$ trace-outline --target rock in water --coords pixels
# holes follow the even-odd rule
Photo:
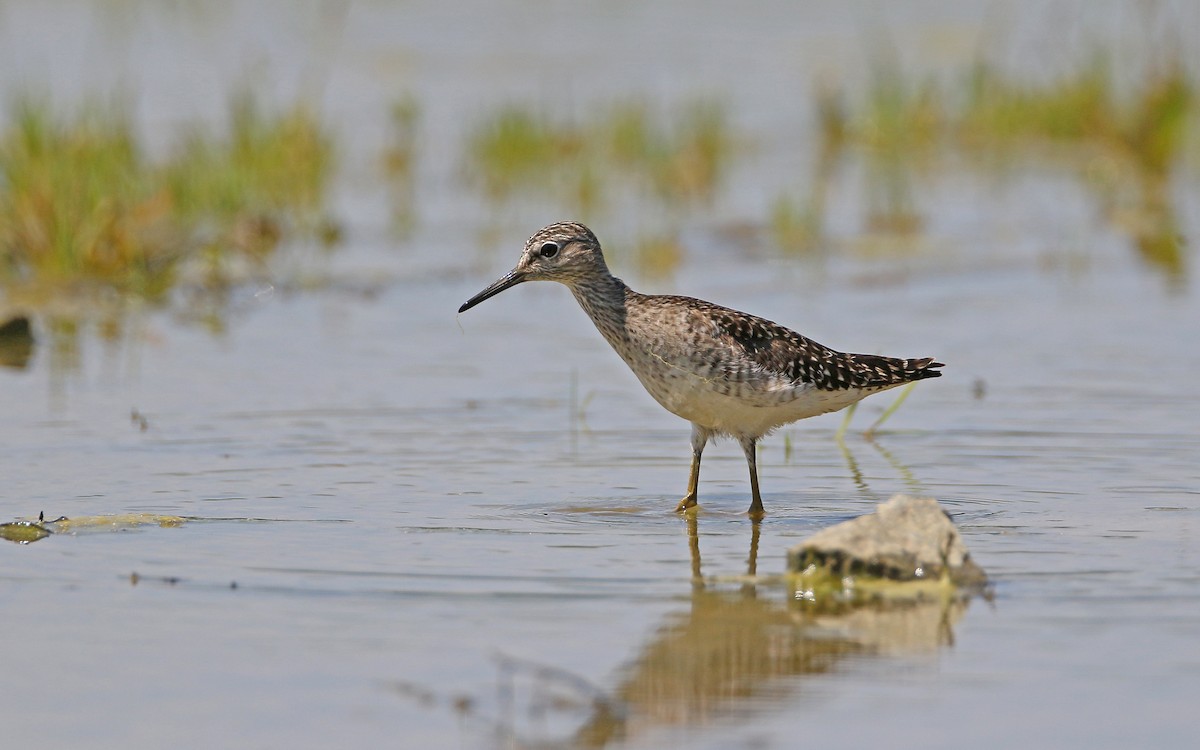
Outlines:
[[[971,587],[985,585],[986,577],[982,569],[973,562],[956,528],[937,500],[898,494],[879,506],[875,512],[822,530],[788,552],[789,571],[803,573],[816,569],[836,576],[860,576],[897,581],[938,580],[946,574],[955,585]]]

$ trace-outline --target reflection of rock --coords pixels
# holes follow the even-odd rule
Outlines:
[[[935,652],[939,647],[953,645],[953,626],[965,613],[968,603],[966,599],[924,600],[926,601],[890,602],[885,606],[873,605],[856,608],[837,615],[816,615],[811,623],[827,632],[859,644],[866,652],[877,655],[897,656],[907,654]]]
[[[35,340],[33,336],[29,319],[24,316],[16,316],[0,324],[0,366],[24,369],[27,365],[33,351]]]
[[[617,691],[617,696],[630,705],[643,720],[653,723],[684,723],[699,719],[721,707],[761,692],[771,678],[824,672],[843,655],[860,651],[858,644],[842,638],[811,638],[806,634],[801,617],[782,603],[743,595],[701,590],[694,595],[690,611],[671,624],[666,625],[639,657],[635,669]]]
[[[966,600],[946,599],[840,608],[838,615],[804,600],[762,598],[750,592],[722,592],[700,589],[694,593],[690,610],[662,627],[637,658],[612,696],[626,709],[621,714],[599,712],[574,735],[577,746],[601,747],[620,739],[633,737],[655,727],[698,724],[736,711],[763,707],[800,683],[795,679],[831,672],[847,657],[891,656],[932,651],[953,641],[952,627],[966,611]]]
[[[935,499],[896,495],[874,512],[823,530],[789,551],[789,571],[802,574],[818,571],[841,578],[848,576],[863,576],[894,581],[938,580],[945,575],[957,585],[977,586],[987,582],[984,573],[972,560],[956,528]]]

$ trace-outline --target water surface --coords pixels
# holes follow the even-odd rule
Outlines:
[[[932,181],[921,200],[930,222],[916,252],[882,258],[855,250],[861,196],[851,186],[833,202],[841,251],[821,260],[788,259],[721,230],[756,211],[753,191],[734,194],[686,236],[686,261],[670,279],[640,279],[613,248],[613,269],[640,290],[683,292],[764,315],[844,350],[940,358],[947,376],[921,384],[873,442],[860,437],[892,395],[863,402],[843,449],[833,438],[841,414],[812,419],[764,441],[759,465],[768,515],[757,532],[743,514],[750,497],[740,448],[725,441],[707,449],[695,524],[670,512],[684,491],[689,458],[687,424],[659,409],[559,286],[526,284],[457,317],[458,305],[514,262],[531,225],[504,229],[495,256],[479,250],[471,194],[446,177],[450,136],[433,135],[423,224],[408,242],[391,241],[382,204],[354,179],[338,191],[350,229],[347,247],[325,267],[339,282],[317,292],[243,289],[225,332],[217,336],[162,312],[137,313],[114,344],[85,330],[74,353],[55,352],[44,330],[26,369],[0,369],[3,519],[141,513],[197,518],[179,527],[95,530],[0,548],[1,624],[6,650],[0,704],[8,744],[31,747],[151,747],[393,745],[404,747],[562,745],[741,747],[1186,746],[1199,732],[1193,709],[1200,687],[1200,456],[1196,284],[1147,265],[1076,189],[1043,172],[997,183],[965,174]],[[759,574],[782,572],[786,550],[817,529],[856,516],[899,491],[935,495],[954,516],[974,557],[995,580],[994,601],[814,619],[780,587],[736,581],[753,559]],[[469,24],[454,49],[413,29],[447,23],[433,8],[352,6],[328,71],[328,97],[369,113],[387,87],[434,91],[450,78],[495,96],[554,84],[564,36],[540,46],[496,41],[486,23],[514,23],[538,7],[517,3],[516,20],[500,12]],[[703,13],[694,36],[668,35],[662,63],[652,91],[671,90],[727,21],[777,55],[794,48],[793,77],[809,60],[794,38],[859,43],[856,21],[832,15],[789,37],[766,6],[742,18]],[[767,144],[797,119],[770,103],[771,82],[749,55],[732,55],[711,85],[752,103],[746,120]],[[628,8],[587,15],[591,54],[615,66],[628,45],[606,53],[596,39],[614,28],[658,28]],[[272,70],[290,71],[311,37],[275,29]],[[186,20],[149,13],[146,27],[204,46]],[[1196,235],[1196,185],[1177,186],[1184,235]],[[451,111],[459,93],[428,97],[433,132]],[[926,23],[969,29],[981,19],[932,9]],[[205,17],[215,34],[243,29],[232,10]],[[141,107],[187,110],[149,86]],[[769,155],[750,158],[733,185],[748,184]],[[632,61],[612,87],[632,86],[643,74]],[[582,58],[577,86],[601,78]],[[551,27],[578,29],[566,11]],[[159,45],[145,59],[176,59]]]

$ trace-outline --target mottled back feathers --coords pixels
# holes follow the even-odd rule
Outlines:
[[[862,354],[849,354],[834,350],[771,321],[690,297],[665,295],[647,298],[661,304],[675,304],[693,309],[693,315],[701,316],[714,326],[719,337],[729,346],[766,371],[778,374],[794,382],[809,383],[822,390],[834,391],[852,388],[887,387],[942,375],[937,369],[944,366],[930,358],[904,359]]]

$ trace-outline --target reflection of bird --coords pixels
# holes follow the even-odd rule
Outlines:
[[[549,225],[533,234],[515,268],[460,306],[460,313],[517,284],[533,280],[552,280],[565,284],[600,331],[651,394],[667,410],[691,422],[693,458],[687,493],[676,510],[696,506],[701,453],[710,437],[726,435],[738,438],[748,460],[752,493],[751,516],[763,514],[756,467],[755,441],[779,426],[846,407],[871,394],[917,380],[940,376],[939,364],[931,358],[905,359],[837,352],[770,321],[704,301],[683,296],[645,295],[635,292],[609,272],[596,236],[582,224],[566,222]]]

